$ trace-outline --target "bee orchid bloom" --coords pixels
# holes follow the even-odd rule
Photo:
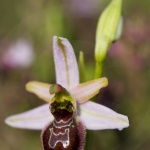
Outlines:
[[[56,76],[56,86],[49,84],[36,81],[27,82],[26,87],[27,91],[31,92],[35,94],[40,98],[50,103],[50,110],[48,103],[28,111],[23,113],[14,115],[6,118],[5,123],[13,127],[39,130],[43,129],[41,138],[44,138],[45,133],[48,127],[51,132],[51,136],[49,135],[52,139],[52,134],[58,137],[64,135],[68,135],[68,133],[71,129],[65,130],[65,132],[59,134],[53,133],[53,127],[49,127],[53,121],[53,125],[56,119],[57,123],[59,123],[60,119],[58,119],[63,113],[58,112],[57,115],[54,112],[61,109],[63,110],[67,110],[67,112],[73,113],[74,118],[76,118],[75,123],[78,129],[79,126],[91,130],[112,129],[116,129],[116,128],[120,130],[129,126],[128,117],[117,113],[114,111],[106,107],[88,100],[97,94],[98,94],[99,90],[103,87],[107,86],[108,82],[106,77],[93,80],[83,83],[79,83],[79,74],[78,67],[74,51],[71,45],[67,39],[59,37],[54,36],[53,41],[53,50],[55,66]],[[63,141],[58,141],[62,144],[64,148],[67,147],[67,136],[65,136],[66,140],[64,144]],[[57,145],[57,142],[53,143],[52,144],[50,140],[48,145],[52,147]],[[68,95],[67,96],[64,94],[63,90],[67,91]],[[60,104],[54,104],[55,100]],[[81,149],[85,146],[81,145]],[[63,93],[61,96],[58,94]],[[65,99],[67,101],[64,103]],[[82,122],[82,124],[79,123]]]

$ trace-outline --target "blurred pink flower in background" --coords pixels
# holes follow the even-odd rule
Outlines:
[[[137,71],[141,71],[142,70],[147,66],[147,62],[145,60],[145,56],[141,54],[141,51],[137,49],[137,48],[133,46],[135,45],[129,44],[127,45],[125,42],[120,40],[113,44],[112,45],[108,53],[109,53],[109,56],[119,60],[123,64],[127,67]]]
[[[5,48],[1,54],[0,59],[0,69],[5,70],[10,69],[14,69],[19,68],[24,69],[29,67],[33,61],[34,57],[34,52],[32,44],[30,41],[24,39],[20,39],[15,42],[11,44],[6,48]]]
[[[134,44],[140,44],[145,41],[150,39],[150,31],[149,24],[150,26],[149,21],[148,23],[146,19],[144,19],[144,16],[138,17],[140,16],[136,17],[134,15],[134,18],[128,19],[126,22],[124,33],[127,39]]]
[[[75,16],[82,17],[87,17],[92,16],[99,12],[100,6],[101,1],[97,0],[81,0],[83,1],[77,0],[71,0],[73,1],[68,0],[63,2],[65,3],[65,8],[69,13],[67,14],[71,15],[70,14]]]

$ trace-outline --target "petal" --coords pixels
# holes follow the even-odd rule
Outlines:
[[[53,48],[54,58],[55,66],[56,76],[57,84],[59,84],[61,85],[68,90],[75,86],[79,83],[79,76],[78,67],[76,59],[73,48],[72,47],[68,40],[64,38],[54,36],[53,41]]]
[[[99,90],[103,87],[106,87],[108,85],[108,81],[107,78],[103,77],[104,78],[101,78],[93,80],[80,84],[79,84],[71,90],[71,94],[74,96],[78,103],[83,103],[85,102],[97,94],[98,94]]]
[[[44,83],[36,81],[31,81],[27,83],[26,86],[26,90],[37,95],[38,97],[46,101],[46,102],[50,102],[50,101],[53,96],[53,94],[52,96],[49,92],[49,89],[51,85],[47,83]]]
[[[30,110],[20,114],[13,115],[5,119],[5,123],[13,127],[19,128],[30,129],[39,130],[43,129],[48,122],[52,122],[53,121],[53,117],[50,112],[49,108],[49,104],[44,104],[46,105],[43,105],[34,109]]]
[[[80,113],[79,115],[86,128],[90,130],[94,130],[109,129],[116,129],[116,128],[120,130],[129,126],[129,124],[128,117],[117,113],[114,111],[102,105],[95,103],[91,101],[89,101],[85,103],[80,105],[79,107]]]

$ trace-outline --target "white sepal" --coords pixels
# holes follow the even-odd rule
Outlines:
[[[56,75],[56,83],[59,84],[68,90],[75,86],[79,83],[79,76],[78,67],[76,59],[73,48],[72,47],[70,43],[66,38],[58,37],[54,36],[53,39],[53,51],[55,67]]]
[[[86,129],[93,130],[111,129],[117,129],[122,130],[124,128],[128,127],[129,125],[128,117],[123,115],[119,114],[116,112],[102,105],[95,103],[91,101],[89,101],[87,102],[79,105],[79,116],[84,124],[86,128]]]
[[[38,107],[34,109],[27,111],[23,113],[18,114],[10,116],[9,117],[5,119],[5,123],[9,125],[10,126],[17,128],[29,129],[38,130],[42,130],[48,122],[52,122],[54,118],[53,117],[50,112],[49,108],[49,104],[45,104],[43,105]]]

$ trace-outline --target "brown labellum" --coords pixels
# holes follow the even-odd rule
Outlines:
[[[69,109],[65,109],[60,108],[60,104],[59,104],[56,102],[55,102],[51,104],[51,113],[52,113],[54,117],[54,121],[53,122],[48,124],[43,130],[41,135],[41,139],[43,144],[44,150],[83,150],[85,145],[85,139],[86,133],[85,128],[83,124],[79,119],[78,117],[74,117],[74,112]],[[69,101],[67,108],[68,108],[68,106],[72,106],[72,105]],[[62,104],[61,105],[62,107]],[[58,108],[60,109],[57,109]]]

